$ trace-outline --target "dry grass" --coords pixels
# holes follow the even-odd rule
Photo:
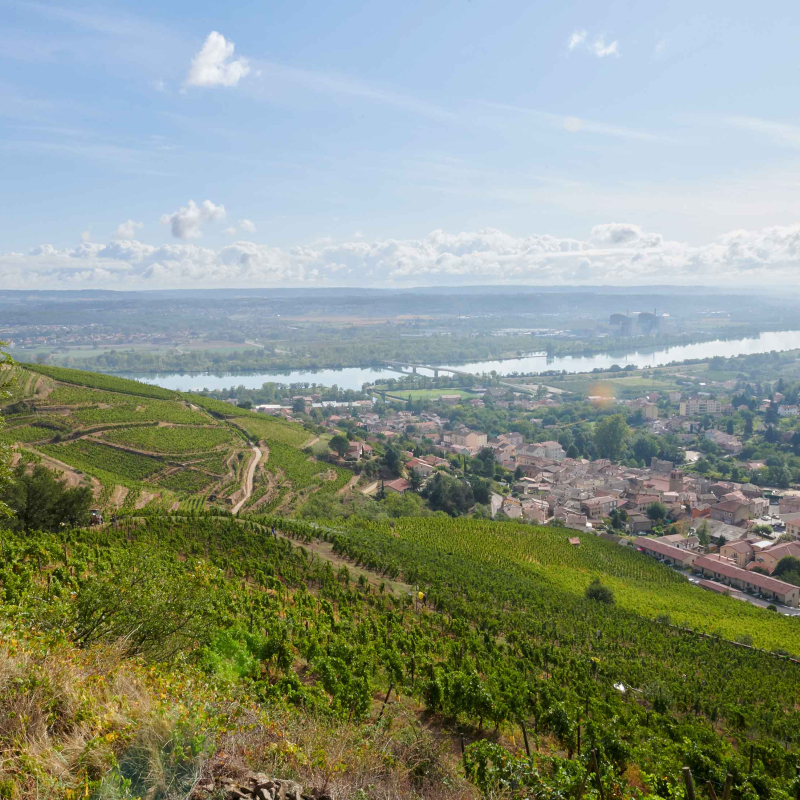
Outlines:
[[[22,637],[0,626],[0,798],[102,798],[106,800],[139,797],[155,800],[187,797],[200,778],[237,775],[252,770],[295,780],[309,790],[325,791],[336,800],[347,798],[458,800],[479,796],[461,776],[459,759],[407,709],[395,706],[378,724],[345,724],[279,707],[258,707],[234,687],[212,686],[190,668],[157,669],[123,657],[121,647],[97,646],[83,650],[61,643],[53,646],[37,635]]]
[[[205,777],[228,775],[235,778],[245,770],[251,769],[298,782],[315,795],[326,794],[337,800],[348,798],[368,798],[376,800],[423,798],[430,800],[457,800],[480,797],[479,793],[462,778],[459,761],[408,711],[398,709],[377,724],[352,725],[335,723],[306,714],[293,714],[270,726],[246,725],[223,738],[216,757],[207,763]]]

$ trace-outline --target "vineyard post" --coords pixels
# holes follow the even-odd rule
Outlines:
[[[706,784],[711,800],[718,800],[717,795],[713,786],[709,779]]]
[[[579,759],[581,755],[581,720],[580,715],[578,719],[577,736],[577,755]]]
[[[730,800],[733,781],[733,777],[732,774],[728,773],[725,781],[722,800]]]
[[[590,774],[590,770],[588,767],[585,772],[582,780],[578,787],[575,800],[581,800],[589,774]]]
[[[591,749],[591,767],[595,774],[596,782],[600,799],[601,800],[605,800],[601,777],[598,762],[596,749]]]
[[[531,755],[528,737],[525,723],[524,719],[520,716],[520,723],[523,735],[524,743],[527,757],[530,759]]]
[[[682,769],[683,778],[686,786],[687,800],[696,800],[695,792],[691,770],[688,766],[684,766]]]
[[[749,773],[751,776],[753,772],[754,760],[754,744],[751,744],[750,750],[749,763]]]

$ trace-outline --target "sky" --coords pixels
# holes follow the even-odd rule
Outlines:
[[[675,0],[671,3],[504,0],[239,1],[58,3],[0,0],[0,188],[0,287],[24,289],[466,285],[483,284],[784,284],[796,288],[800,253],[800,113],[797,104],[799,6],[787,0],[773,0],[768,9],[742,0]]]

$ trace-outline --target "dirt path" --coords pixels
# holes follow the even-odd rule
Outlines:
[[[359,478],[359,475],[354,474],[347,484],[339,489],[338,492],[339,495],[343,494],[355,486]]]
[[[304,449],[308,447],[312,447],[320,440],[320,436],[316,436],[309,441],[302,445],[303,446],[299,449]]]
[[[248,467],[244,483],[244,496],[235,504],[231,510],[235,515],[249,499],[252,493],[254,480],[255,471],[262,457],[262,452],[258,447],[253,446],[254,457]]]

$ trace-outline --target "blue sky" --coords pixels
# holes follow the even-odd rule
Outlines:
[[[5,212],[0,222],[0,275],[7,285],[151,287],[196,281],[208,285],[533,282],[663,282],[665,270],[687,281],[718,275],[743,283],[796,274],[800,131],[796,106],[798,8],[786,1],[763,6],[741,2],[540,2],[465,0],[454,2],[205,2],[66,4],[6,1],[0,7],[4,44],[0,56],[0,152]]]

